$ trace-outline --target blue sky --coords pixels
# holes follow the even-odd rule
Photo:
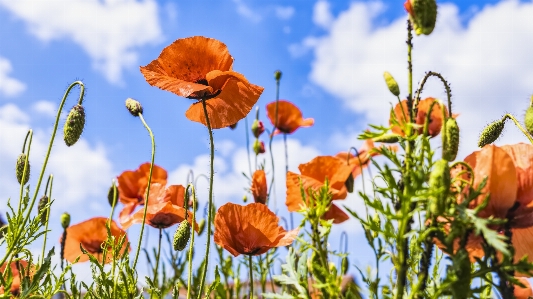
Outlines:
[[[0,0],[0,189],[0,209],[4,209],[7,198],[19,195],[13,169],[27,129],[31,127],[36,133],[32,150],[33,175],[30,181],[33,187],[42,161],[59,101],[67,84],[81,78],[88,88],[85,103],[87,115],[86,129],[79,144],[67,149],[58,135],[48,170],[56,176],[54,218],[66,210],[72,214],[74,223],[109,213],[105,196],[111,180],[125,170],[134,169],[150,158],[150,145],[148,136],[138,119],[131,117],[124,107],[125,98],[132,97],[142,102],[147,120],[155,134],[157,145],[156,163],[169,171],[171,184],[184,184],[188,171],[208,174],[208,136],[204,126],[188,120],[183,116],[191,101],[147,85],[138,68],[155,59],[163,48],[178,38],[201,35],[218,39],[225,43],[235,60],[234,69],[243,74],[253,83],[266,88],[257,104],[266,127],[272,127],[264,114],[264,106],[275,99],[274,70],[282,70],[281,98],[290,100],[301,108],[304,116],[316,119],[314,127],[301,129],[289,137],[289,165],[291,170],[318,155],[332,155],[361,144],[356,135],[366,128],[368,122],[386,124],[390,102],[395,100],[386,89],[381,74],[388,70],[397,78],[404,97],[406,93],[405,14],[402,1],[274,1],[227,0],[211,1],[96,0],[41,1],[23,0]],[[462,140],[459,159],[476,149],[477,135],[483,126],[507,112],[522,118],[533,89],[533,27],[533,3],[529,1],[439,1],[440,7],[437,26],[432,36],[414,38],[415,85],[427,70],[440,71],[451,83],[454,96],[454,113],[460,113],[459,122]],[[217,206],[229,201],[239,202],[248,186],[240,172],[247,171],[244,123],[240,122],[236,130],[223,129],[215,131],[215,144],[217,148],[215,188]],[[283,146],[280,137],[273,143],[276,160],[278,210],[284,215]],[[337,237],[342,228],[350,233],[353,244],[362,242],[361,229],[350,220],[333,232]],[[510,124],[499,144],[526,141]],[[434,81],[430,81],[423,95],[445,99],[443,89]],[[351,195],[344,203],[362,212],[360,198]],[[361,249],[361,253],[351,260],[364,267],[368,249]],[[59,238],[59,223],[53,225],[52,241]],[[66,104],[67,111],[76,101],[73,96]],[[200,202],[206,202],[205,192],[200,192]],[[132,228],[131,236],[135,240],[138,233]]]

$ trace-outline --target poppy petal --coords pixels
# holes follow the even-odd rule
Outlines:
[[[319,156],[307,163],[299,165],[299,169],[302,175],[313,178],[323,184],[327,178],[329,182],[329,185],[332,190],[333,195],[333,199],[344,199],[347,195],[344,185],[349,176],[353,168],[346,163],[335,157],[331,156]]]
[[[338,224],[343,222],[349,219],[349,216],[341,209],[337,206],[333,204],[332,203],[328,211],[323,215],[323,219],[328,220],[333,220],[333,223]]]
[[[533,297],[533,291],[531,287],[531,285],[528,279],[521,277],[515,277],[525,286],[524,288],[517,285],[514,286],[514,295],[515,299],[527,299]]]

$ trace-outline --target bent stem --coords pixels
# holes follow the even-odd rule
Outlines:
[[[506,114],[503,119],[505,122],[505,119],[509,119],[513,120],[513,121],[517,127],[521,130],[523,134],[527,137],[531,144],[533,144],[533,139],[529,133],[524,129],[520,123],[514,116],[510,114]]]
[[[41,260],[39,264],[42,266],[42,265],[44,261],[45,250],[47,241],[47,237],[49,220],[50,212],[50,204],[47,208],[46,215],[46,220],[44,235],[43,247],[42,248]],[[47,184],[45,188],[45,196],[46,194],[49,186],[50,186],[47,204],[51,202],[53,177],[53,175],[50,175],[48,179]]]
[[[142,242],[143,234],[145,226],[145,220],[146,220],[148,200],[150,191],[155,155],[155,141],[154,136],[152,131],[144,119],[142,113],[138,115],[149,134],[151,139],[151,144],[152,148],[150,169],[149,176],[144,205],[143,221],[142,221],[140,234],[136,251],[134,262],[132,268],[135,269],[138,261],[138,258]]]
[[[208,220],[207,223],[207,241],[205,255],[205,263],[204,267],[202,271],[202,276],[200,285],[199,290],[199,297],[200,299],[205,282],[208,267],[210,248],[210,243],[212,230],[213,204],[213,191],[214,169],[214,144],[212,128],[210,122],[206,104],[206,99],[201,99],[203,108],[210,140],[210,169],[209,192]]]

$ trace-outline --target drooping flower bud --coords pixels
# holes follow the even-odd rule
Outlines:
[[[174,235],[173,244],[173,246],[174,250],[178,251],[182,251],[186,246],[190,238],[191,234],[191,226],[187,220],[183,220],[178,227]]]
[[[199,222],[198,227],[198,235],[201,235],[203,232],[205,227],[206,221],[207,220],[203,219]]]
[[[128,98],[125,102],[126,108],[133,116],[138,117],[140,113],[141,115],[143,112],[143,108],[140,102],[131,98]]]
[[[447,118],[445,125],[445,133],[444,131],[445,136],[446,144],[443,145],[443,150],[442,155],[443,159],[450,161],[454,161],[456,157],[458,152],[459,142],[459,128],[457,122],[454,118]]]
[[[45,206],[49,203],[49,199],[48,196],[44,195],[40,198],[40,199],[38,203],[38,212],[40,216],[40,221],[42,225],[46,225],[47,218],[48,214],[48,208]]]
[[[265,130],[264,126],[262,122],[256,119],[253,123],[251,127],[252,132],[254,136],[254,137],[258,138]]]
[[[20,184],[24,185],[28,182],[30,175],[30,166],[29,159],[26,169],[26,173],[24,177],[24,181],[22,182],[27,155],[23,153],[18,156],[16,164],[16,176],[17,180]]]
[[[276,81],[279,81],[280,80],[282,76],[282,72],[280,70],[276,70],[274,74],[274,77]]]
[[[253,145],[253,150],[256,155],[258,155],[262,153],[265,153],[265,147],[264,142],[260,141],[257,139],[256,139]]]
[[[66,213],[66,212],[62,214],[60,218],[61,224],[63,228],[63,229],[67,229],[69,227],[71,218],[69,213]]]
[[[67,119],[64,126],[64,140],[67,146],[71,146],[75,144],[79,139],[83,131],[85,123],[85,114],[84,107],[78,104],[73,107],[68,114]]]
[[[388,143],[395,143],[399,141],[399,135],[391,133],[387,134],[385,134],[381,136],[373,138],[371,139],[375,142]]]
[[[429,201],[429,208],[430,212],[434,215],[441,215],[446,208],[447,202],[447,195],[448,197],[451,181],[450,168],[447,160],[443,159],[435,162],[433,169],[430,174],[429,181],[428,183],[430,190],[434,195],[430,196]]]
[[[351,172],[348,178],[345,182],[345,185],[347,189],[348,193],[353,193],[354,189],[354,178],[352,173]]]
[[[341,273],[344,275],[346,275],[347,272],[349,267],[349,261],[347,256],[345,256],[342,258],[341,265]]]
[[[435,26],[437,15],[437,5],[436,0],[406,0],[404,6],[408,13],[416,34],[418,35],[422,34],[429,35],[433,30]]]
[[[383,76],[384,76],[385,81],[389,90],[393,95],[398,96],[400,95],[400,90],[398,84],[392,75],[388,72],[384,72]]]
[[[118,200],[119,196],[119,192],[117,187],[113,185],[109,188],[107,199],[108,197],[108,201],[111,207],[115,206]],[[116,202],[115,200],[116,197]]]
[[[504,128],[505,122],[505,117],[504,119],[498,120],[495,121],[486,126],[481,133],[479,138],[478,145],[481,148],[488,144],[490,144],[494,142],[501,134]]]

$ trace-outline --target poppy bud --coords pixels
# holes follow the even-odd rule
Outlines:
[[[384,76],[385,81],[389,90],[393,95],[398,96],[400,95],[400,90],[398,84],[392,75],[388,72],[384,72],[383,76]]]
[[[229,128],[233,130],[237,127],[238,121],[237,123],[230,125]]]
[[[532,104],[526,111],[524,122],[527,130],[532,136],[533,134],[533,95],[531,98]]]
[[[399,135],[390,133],[389,134],[385,134],[381,136],[373,138],[371,139],[375,142],[388,143],[395,143],[399,141]]]
[[[253,145],[253,149],[255,154],[258,155],[262,153],[265,153],[265,149],[264,142],[260,141],[257,139],[256,139]]]
[[[353,193],[354,187],[354,178],[352,173],[351,172],[348,178],[345,182],[345,186],[346,186],[348,193]]]
[[[81,135],[83,131],[85,123],[85,112],[83,106],[78,104],[73,107],[69,113],[66,121],[64,127],[64,140],[67,146],[72,146],[77,142]]]
[[[443,158],[449,161],[453,161],[456,157],[458,152],[459,142],[459,128],[455,119],[453,118],[447,118],[445,125],[445,133],[444,131],[445,136],[446,144],[443,145],[443,150],[442,154]]]
[[[183,220],[178,227],[174,235],[173,244],[173,246],[174,250],[178,251],[182,251],[186,246],[190,238],[191,234],[191,227],[188,221],[184,220]]]
[[[143,112],[143,108],[139,101],[129,98],[125,101],[126,108],[133,116],[138,117],[140,113],[141,115]]]
[[[447,201],[447,197],[449,192],[451,181],[450,170],[449,165],[447,160],[441,159],[435,163],[432,171],[430,175],[428,184],[431,192],[435,194],[429,197],[429,208],[430,212],[434,215],[440,215],[445,210]]]
[[[246,203],[247,201],[248,200],[246,195],[244,195],[243,198],[243,202]]]
[[[335,276],[337,275],[337,270],[335,264],[333,262],[329,262],[328,268],[329,266],[329,272]]]
[[[118,201],[119,195],[118,187],[117,189],[116,186],[112,185],[109,190],[108,193],[108,197],[107,195],[108,201],[111,207],[114,207],[116,204],[115,198],[115,194],[116,194],[116,198]]]
[[[274,74],[274,77],[276,81],[279,81],[280,80],[282,76],[282,72],[280,70],[276,70]]]
[[[24,185],[28,182],[30,175],[30,164],[28,159],[28,162],[26,172],[24,179],[24,182],[22,182],[27,155],[23,153],[22,153],[18,156],[16,164],[16,176],[17,180],[20,184]]]
[[[419,35],[421,34],[428,35],[432,32],[435,26],[437,15],[437,5],[436,0],[407,0],[404,4],[404,6],[408,12],[416,34]]]
[[[505,117],[504,119],[498,120],[491,123],[484,128],[480,135],[479,141],[478,142],[478,146],[481,148],[488,144],[490,144],[494,142],[501,134],[504,128],[505,122]]]
[[[349,261],[347,256],[344,256],[341,261],[341,273],[344,275],[346,275],[347,272],[349,267]]]
[[[46,206],[49,202],[49,200],[48,196],[44,195],[40,198],[40,199],[38,203],[38,213],[40,216],[40,220],[43,226],[44,225],[45,225],[47,220],[48,208],[47,210]]]
[[[254,136],[254,137],[258,138],[265,130],[264,126],[262,122],[256,119],[253,123],[251,127],[252,132]]]
[[[202,219],[199,224],[198,227],[198,235],[201,235],[203,232],[205,227],[206,221],[205,219]]]
[[[66,212],[61,215],[60,220],[62,226],[65,230],[69,227],[71,218],[69,213],[68,215]]]

